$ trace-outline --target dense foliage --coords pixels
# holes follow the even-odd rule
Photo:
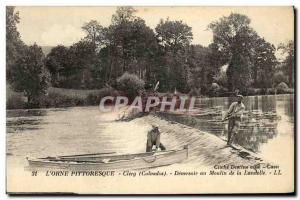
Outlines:
[[[159,80],[159,92],[171,92],[175,90],[196,95],[227,96],[237,90],[246,95],[253,94],[254,88],[260,88],[263,92],[280,84],[280,90],[286,90],[282,86],[284,82],[290,87],[294,87],[294,45],[293,41],[281,45],[277,48],[258,35],[256,31],[251,27],[251,20],[245,15],[233,13],[209,24],[207,29],[213,32],[213,42],[206,47],[192,44],[193,35],[192,28],[182,21],[173,21],[169,19],[161,19],[159,23],[154,30],[147,26],[143,19],[136,16],[134,8],[130,7],[119,7],[112,17],[111,24],[107,27],[103,27],[96,19],[86,23],[81,27],[87,35],[81,40],[68,47],[60,45],[54,47],[45,58],[41,50],[37,45],[28,47],[21,40],[16,25],[20,20],[18,14],[13,7],[7,7],[6,17],[7,61],[7,77],[14,91],[24,91],[29,100],[33,103],[39,100],[48,85],[48,77],[52,87],[74,89],[96,89],[107,88],[112,86],[120,90],[132,93],[144,86],[148,89],[152,89]],[[275,50],[281,50],[286,57],[281,63],[275,57]]]
[[[117,78],[117,82],[116,87],[118,89],[121,91],[125,92],[128,96],[133,97],[137,95],[139,95],[140,91],[142,91],[144,87],[145,84],[143,80],[138,78],[138,76],[133,74],[128,74],[130,73],[125,72],[121,77]]]

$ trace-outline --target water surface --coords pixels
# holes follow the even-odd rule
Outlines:
[[[235,143],[269,160],[277,162],[281,162],[283,157],[292,157],[286,154],[293,154],[290,150],[294,143],[294,95],[266,95],[264,96],[253,96],[245,97],[243,101],[246,108],[246,110],[243,116],[241,126],[238,134],[235,139]],[[199,110],[199,114],[191,116],[174,114],[167,114],[163,113],[159,114],[165,118],[185,124],[206,132],[216,135],[222,139],[227,141],[228,127],[228,122],[221,122],[222,117],[228,109],[234,98],[223,97],[219,98],[204,98],[200,99],[196,106]]]
[[[39,157],[44,156],[102,152],[102,151],[109,152],[136,151],[135,146],[144,146],[145,136],[141,137],[134,134],[122,134],[122,130],[116,130],[109,134],[103,133],[104,126],[112,121],[97,109],[97,107],[74,107],[76,108],[56,109],[24,110],[11,110],[7,111],[7,149],[6,153],[9,159],[15,159],[23,163],[26,156],[34,156]],[[289,150],[294,143],[294,95],[279,95],[275,96],[265,96],[245,97],[244,102],[247,112],[251,110],[251,115],[246,115],[243,119],[240,131],[235,142],[247,149],[257,153],[271,161],[281,162],[287,154],[294,154]],[[200,108],[204,111],[205,115],[191,118],[191,117],[182,116],[178,121],[199,129],[216,135],[225,140],[227,137],[227,123],[220,123],[221,116],[228,108],[232,101],[230,98],[210,98],[208,99],[201,99]]]

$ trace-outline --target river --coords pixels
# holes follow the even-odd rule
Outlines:
[[[240,130],[235,142],[245,148],[254,152],[268,160],[278,163],[282,162],[282,157],[288,157],[284,154],[288,153],[290,154],[294,152],[286,152],[287,145],[294,145],[294,95],[266,95],[264,96],[255,96],[245,97],[243,101],[248,112],[252,111],[245,116],[244,117],[241,124]],[[221,125],[214,123],[204,122],[202,128],[209,132],[217,135],[223,138],[227,138],[227,122]],[[204,103],[203,107],[211,107],[220,106],[220,108],[223,112],[227,110],[233,100],[230,98],[214,98],[201,101]]]
[[[74,108],[54,109],[20,110],[7,110],[7,123],[6,152],[8,164],[17,165],[24,165],[24,158],[29,155],[34,157],[102,152],[116,152],[120,153],[129,152],[140,152],[144,151],[145,143],[145,136],[138,137],[134,134],[122,134],[122,130],[118,130],[116,126],[114,131],[105,134],[101,131],[111,120],[108,114],[101,114],[97,107],[72,107]],[[292,160],[293,156],[286,156],[286,154],[294,154],[293,150],[294,140],[294,95],[278,95],[276,96],[265,96],[245,97],[244,102],[247,111],[252,110],[253,118],[244,120],[236,142],[240,145],[247,149],[252,151],[273,162],[280,163],[285,162],[290,164],[291,160],[285,160],[288,158]],[[221,116],[208,116],[198,117],[197,128],[201,130],[214,134],[225,140],[227,131],[226,123],[216,123],[214,119]],[[201,100],[201,108],[206,109],[213,108],[217,108],[223,112],[228,109],[231,102],[231,98],[208,98]],[[274,118],[274,116],[279,116],[279,118]],[[141,126],[136,128],[140,130]]]

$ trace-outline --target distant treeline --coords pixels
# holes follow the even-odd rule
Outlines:
[[[207,47],[191,44],[193,37],[192,28],[182,21],[174,21],[163,18],[153,31],[142,18],[135,16],[135,10],[131,7],[118,7],[116,13],[112,16],[111,25],[104,27],[95,19],[82,25],[82,29],[86,32],[86,36],[69,47],[59,45],[51,49],[50,53],[45,57],[39,45],[27,46],[21,40],[16,25],[20,20],[18,12],[12,7],[7,7],[6,13],[7,65],[7,81],[15,91],[22,91],[28,99],[29,104],[38,106],[40,97],[45,95],[48,87],[76,89],[98,89],[110,87],[118,89],[119,85],[126,86],[122,81],[129,81],[131,89],[135,83],[138,85],[137,89],[145,88],[150,89],[159,81],[159,92],[173,92],[174,90],[195,95],[225,96],[238,89],[244,95],[253,94],[258,89],[262,94],[271,91],[276,94],[278,88],[280,93],[290,92],[294,85],[294,42],[290,41],[286,44],[281,44],[277,47],[287,57],[281,62],[275,58],[276,47],[265,40],[250,26],[250,19],[245,15],[233,13],[209,24],[207,28],[213,33],[213,42]]]

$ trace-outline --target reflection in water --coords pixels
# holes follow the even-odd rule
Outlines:
[[[42,122],[42,116],[46,115],[46,110],[37,110],[33,109],[35,110],[9,110],[7,111],[6,130],[7,133],[14,133],[25,130],[34,130],[39,129],[40,126],[39,126]]]
[[[19,109],[17,110],[7,110],[6,113],[7,114],[6,121],[6,132],[9,133],[15,133],[26,130],[35,130],[40,129],[42,124],[46,124],[46,122],[44,122],[43,117],[48,114],[47,113],[47,109],[34,109],[24,110]],[[48,110],[57,111],[61,111],[62,109],[48,109]],[[63,109],[63,110],[67,110],[65,109]]]
[[[284,114],[288,116],[290,121],[290,122],[294,123],[294,107],[295,109],[294,104],[294,98],[288,98],[285,100],[289,102],[284,106]]]
[[[246,109],[242,121],[239,132],[235,139],[235,143],[240,145],[249,150],[256,152],[260,152],[260,147],[264,144],[268,143],[268,141],[277,137],[278,133],[278,123],[280,123],[286,127],[291,127],[291,131],[293,129],[294,107],[293,95],[279,95],[277,96],[265,96],[245,97],[244,102]],[[185,124],[216,135],[224,139],[227,139],[228,130],[227,125],[228,122],[221,122],[222,116],[227,110],[229,106],[234,100],[231,98],[212,98],[210,99],[202,99],[201,102],[202,107],[198,108],[200,113],[195,116],[189,116],[180,114],[160,113],[158,115],[170,120]]]
[[[32,118],[25,117],[21,117],[23,118],[7,118],[6,127],[7,125],[7,133],[12,133],[24,130],[34,130],[39,129],[39,125],[42,123],[42,119],[40,118],[36,118],[30,117]]]
[[[8,110],[6,111],[7,115],[8,118],[15,117],[25,117],[40,116],[44,116],[46,114],[46,110],[40,109],[35,109],[23,110],[20,109],[16,110]]]

